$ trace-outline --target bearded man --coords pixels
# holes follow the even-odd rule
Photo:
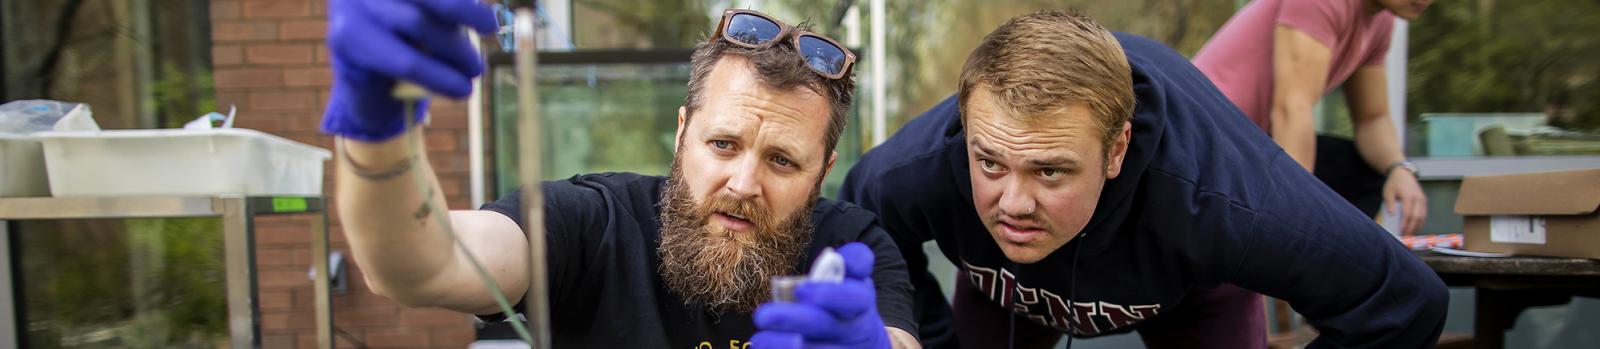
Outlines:
[[[908,280],[899,251],[871,213],[847,203],[819,198],[820,185],[836,159],[835,148],[853,95],[852,54],[831,39],[752,11],[728,10],[714,33],[694,50],[688,97],[678,112],[674,159],[669,177],[621,173],[591,174],[543,183],[552,337],[556,347],[624,348],[789,347],[870,348],[917,347]],[[337,206],[352,250],[372,290],[408,306],[445,308],[492,318],[499,312],[492,291],[520,300],[528,287],[528,245],[523,235],[521,193],[510,194],[477,210],[447,212],[455,233],[501,289],[493,290],[480,280],[467,257],[433,219],[430,207],[445,207],[437,179],[426,157],[412,164],[407,147],[420,147],[420,128],[407,128],[406,118],[420,119],[389,94],[398,80],[412,81],[438,94],[459,98],[470,92],[470,80],[484,70],[481,60],[458,30],[462,25],[487,33],[495,28],[492,11],[474,1],[343,0],[331,2],[329,39],[336,80],[321,128],[339,137],[343,153],[337,171]],[[768,303],[771,277],[800,273],[827,247],[837,247],[846,264],[844,282],[800,284],[794,302]],[[413,176],[420,176],[431,186],[420,191]]]

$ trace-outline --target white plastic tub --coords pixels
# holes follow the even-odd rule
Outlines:
[[[40,141],[29,136],[0,133],[0,197],[17,197],[50,196],[50,188],[48,184],[44,158]]]
[[[54,196],[189,195],[236,194],[262,196],[319,196],[322,192],[324,162],[330,158],[329,151],[253,130],[243,129],[215,129],[211,130],[124,130],[93,132],[42,132],[34,136],[42,142],[51,191]]]

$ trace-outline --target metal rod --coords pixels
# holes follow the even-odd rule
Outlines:
[[[535,71],[537,64],[537,17],[533,8],[526,6],[516,7],[514,25],[515,47],[515,64],[518,86],[519,137],[520,177],[525,212],[524,225],[529,251],[529,286],[523,302],[528,331],[532,337],[531,349],[545,349],[551,346],[548,306],[545,233],[543,197],[540,182],[542,175],[542,139]]]
[[[886,89],[887,81],[886,63],[887,59],[886,54],[886,9],[885,0],[870,0],[870,20],[871,52],[869,56],[871,61],[871,84],[870,88],[872,104],[871,114],[872,120],[872,138],[869,143],[875,146],[887,140],[887,102]]]
[[[470,197],[471,207],[478,207],[484,204],[486,197],[484,169],[483,161],[484,153],[484,132],[483,123],[485,98],[483,93],[491,80],[482,76],[473,79],[472,89],[467,100],[468,114],[468,162]],[[481,38],[476,31],[468,30],[467,34],[475,52],[483,53]]]
[[[9,348],[20,348],[19,336],[16,330],[22,326],[8,325],[17,323],[15,300],[13,292],[11,257],[9,243],[9,230],[10,221],[0,220],[0,324],[9,324],[5,326],[0,326],[0,347]]]
[[[315,215],[312,222],[311,250],[316,278],[314,282],[315,313],[317,330],[317,348],[324,349],[330,349],[334,347],[332,325],[331,288],[330,284],[332,276],[329,263],[329,243],[327,231],[327,211],[321,211]]]
[[[259,346],[259,314],[256,302],[253,238],[248,203],[244,197],[220,197],[213,200],[213,210],[221,214],[224,237],[227,303],[231,345],[235,349],[251,349]]]
[[[192,217],[217,216],[211,197],[199,196],[131,196],[127,197],[54,197],[0,198],[0,219],[26,220],[31,219],[119,218],[180,217]]]

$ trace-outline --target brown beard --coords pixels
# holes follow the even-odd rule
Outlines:
[[[812,228],[811,213],[819,188],[814,190],[807,205],[781,222],[776,221],[769,210],[758,201],[738,198],[721,191],[709,197],[703,205],[695,204],[675,159],[660,204],[661,237],[659,245],[660,264],[659,272],[669,289],[682,297],[688,307],[702,306],[716,315],[728,311],[748,313],[770,297],[770,281],[772,277],[794,273],[811,238]],[[710,215],[716,212],[724,212],[748,218],[757,229],[749,233],[730,232],[710,222]]]

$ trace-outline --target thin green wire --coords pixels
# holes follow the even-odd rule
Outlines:
[[[446,234],[467,258],[474,270],[488,287],[491,294],[507,320],[513,324],[513,328],[522,340],[530,344],[534,341],[522,321],[516,319],[513,307],[501,290],[498,284],[488,273],[479,260],[459,238],[450,223],[448,210],[439,210],[432,205],[431,195],[427,195],[423,203],[429,212],[442,212],[438,214],[429,214]],[[419,87],[402,82],[394,91],[396,97],[404,101],[406,131],[411,132],[415,127],[415,110],[418,100],[426,96],[427,92]],[[421,140],[422,129],[417,127],[412,138],[407,140],[408,155],[411,162],[416,166],[420,165],[418,144]],[[419,173],[412,176],[420,193],[429,193],[433,188],[424,176]]]

